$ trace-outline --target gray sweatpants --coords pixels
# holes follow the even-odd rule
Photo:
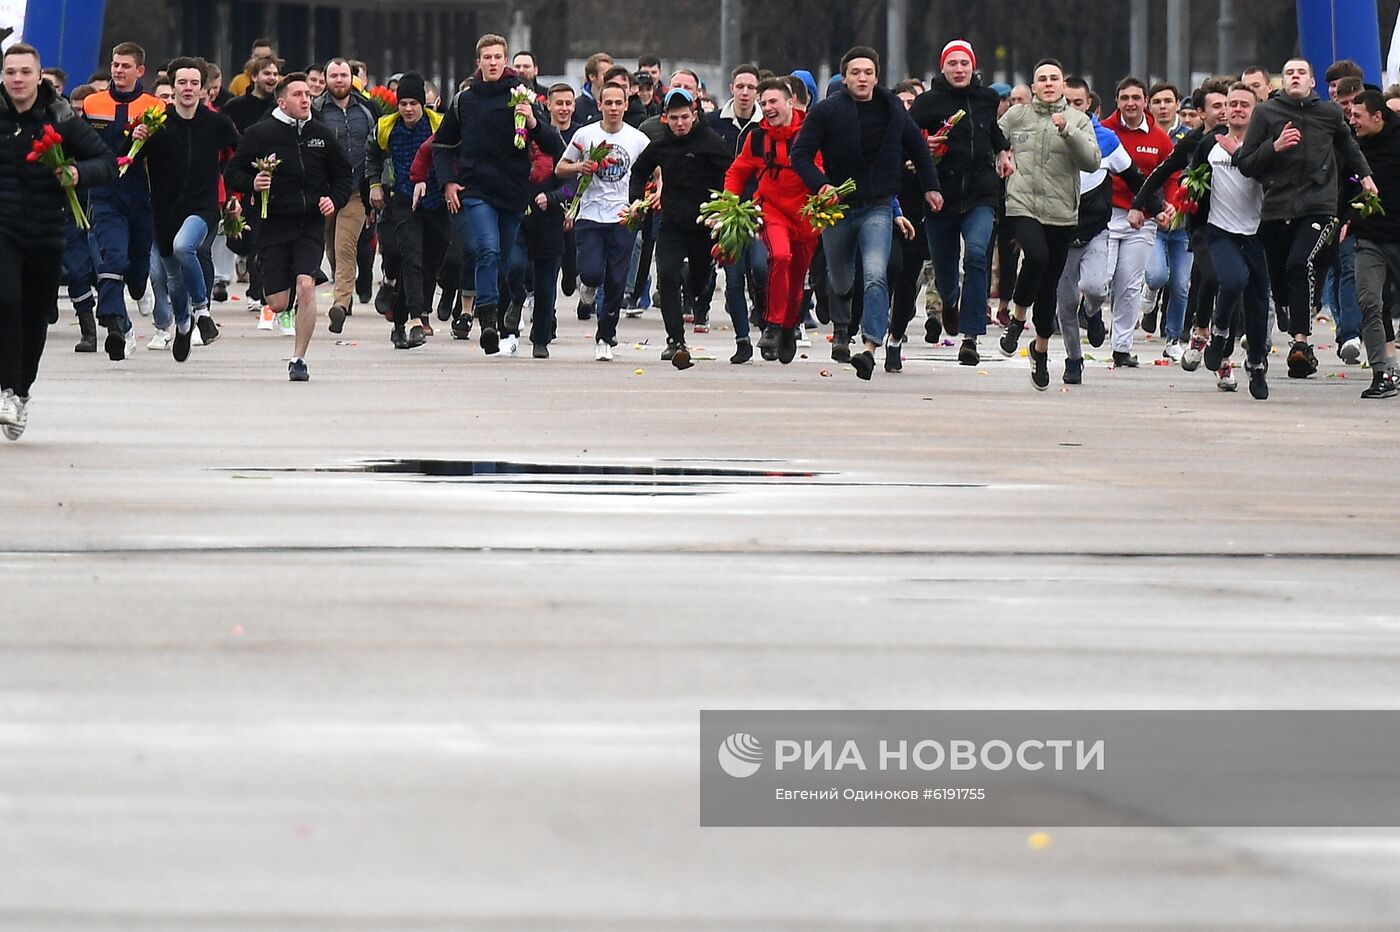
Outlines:
[[[1387,313],[1393,316],[1397,308],[1385,306],[1385,293],[1387,281],[1391,281],[1396,289],[1400,289],[1400,244],[1358,238],[1356,245],[1355,274],[1357,295],[1362,315],[1362,337],[1366,348],[1369,366],[1374,370],[1392,367],[1395,360],[1388,359],[1388,345],[1386,339],[1384,317]]]
[[[1081,292],[1088,302],[1091,313],[1099,313],[1109,293],[1114,273],[1109,231],[1105,229],[1084,246],[1071,246],[1057,290],[1057,314],[1067,357],[1071,359],[1079,359],[1083,357],[1078,320]]]

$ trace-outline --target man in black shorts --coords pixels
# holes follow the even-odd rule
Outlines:
[[[248,212],[261,211],[262,191],[270,191],[267,218],[259,225],[257,243],[265,299],[276,313],[288,308],[295,285],[296,324],[295,351],[288,368],[290,381],[306,381],[310,377],[304,360],[315,325],[315,276],[320,267],[324,250],[325,218],[344,206],[352,194],[352,168],[334,133],[323,124],[311,121],[311,94],[305,73],[293,73],[281,78],[276,89],[277,106],[268,118],[249,126],[224,175],[228,189],[249,195]],[[254,162],[275,154],[279,162],[274,172],[258,171]]]

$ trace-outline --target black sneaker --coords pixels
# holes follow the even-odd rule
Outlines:
[[[1269,396],[1269,391],[1266,379],[1266,370],[1263,366],[1249,370],[1249,389],[1251,396],[1257,400],[1266,400]]]
[[[485,355],[493,355],[499,352],[500,340],[497,318],[497,308],[489,304],[482,304],[476,307],[476,316],[481,320],[481,330],[479,338],[479,343]]]
[[[790,364],[795,358],[797,354],[797,328],[785,328],[781,331],[777,357],[779,362],[784,365]]]
[[[343,330],[344,323],[346,318],[346,308],[337,304],[330,307],[328,313],[330,322],[328,328],[331,333],[340,334]]]
[[[453,317],[454,306],[457,299],[457,295],[444,291],[441,295],[439,299],[436,313],[439,320],[445,322],[449,320]]]
[[[751,342],[747,340],[741,340],[736,342],[736,350],[729,360],[730,364],[741,364],[746,363],[752,359],[753,353],[753,347]]]
[[[407,348],[411,349],[423,346],[427,340],[424,330],[421,326],[415,326],[409,329],[407,340]]]
[[[1204,367],[1209,371],[1216,372],[1221,368],[1225,356],[1226,336],[1213,332],[1203,354]]]
[[[211,299],[216,302],[223,302],[228,300],[228,291],[226,283],[220,282],[215,282],[211,290]]]
[[[518,302],[512,301],[506,311],[503,323],[503,328],[506,332],[517,336],[519,332],[519,326],[523,312],[523,305]]]
[[[1082,384],[1083,378],[1084,362],[1082,358],[1076,359],[1070,358],[1066,358],[1064,366],[1064,373],[1062,379],[1065,384],[1070,384],[1075,385]]]
[[[1028,353],[1032,364],[1031,371],[1031,380],[1035,388],[1039,391],[1047,391],[1050,380],[1048,369],[1048,348],[1044,351],[1037,351],[1033,341],[1029,347]]]
[[[289,362],[288,373],[289,381],[298,382],[304,382],[309,380],[309,373],[306,363],[302,360],[293,360]]]
[[[1139,362],[1136,356],[1126,352],[1118,351],[1114,351],[1112,355],[1115,368],[1135,368],[1139,367]]]
[[[861,379],[867,381],[871,380],[875,367],[874,355],[867,350],[856,353],[850,357],[849,363],[855,368],[857,376]]]
[[[849,335],[846,329],[842,327],[834,327],[833,332],[831,355],[832,360],[839,363],[848,363],[852,360]]]
[[[768,361],[775,361],[778,357],[778,350],[782,337],[782,328],[775,324],[766,324],[758,343],[761,357]]]
[[[174,360],[178,363],[183,363],[189,357],[192,341],[192,329],[181,332],[177,325],[172,345],[172,353]]]
[[[925,327],[924,341],[929,344],[938,344],[941,339],[943,328],[938,318],[931,315],[926,318]]]
[[[660,357],[661,361],[671,361],[682,344],[668,340],[665,348],[662,352]]]
[[[673,367],[679,370],[684,370],[693,366],[690,353],[684,344],[679,344],[675,348],[670,358]]]
[[[1309,356],[1312,348],[1305,342],[1294,342],[1287,357],[1288,377],[1295,379],[1306,379],[1316,371],[1315,357],[1310,361]]]
[[[1013,356],[1017,353],[1020,338],[1027,323],[1012,316],[999,341],[999,349],[1002,355],[1008,358]]]
[[[1286,334],[1290,332],[1290,311],[1288,306],[1275,305],[1276,325],[1279,332]]]
[[[964,337],[958,352],[958,359],[959,365],[973,367],[980,364],[980,356],[978,351],[975,337]]]
[[[566,297],[570,297],[576,292],[578,280],[576,276],[563,276],[561,282],[561,291]]]
[[[588,320],[592,317],[594,306],[590,303],[580,301],[577,306],[576,311],[577,320]]]
[[[546,359],[550,358],[550,353],[547,344],[533,344],[532,357],[536,359]]]
[[[1400,392],[1397,388],[1393,374],[1389,372],[1374,372],[1372,385],[1361,393],[1362,399],[1384,399],[1394,397]]]
[[[452,321],[451,332],[454,339],[461,340],[469,340],[471,336],[473,317],[466,315],[461,315]]]
[[[403,326],[395,325],[391,332],[391,344],[397,349],[408,349],[408,344],[407,335]]]
[[[885,348],[885,355],[884,370],[888,373],[897,373],[902,372],[902,345],[894,344],[887,344]]]
[[[213,318],[206,314],[195,317],[194,325],[198,330],[203,344],[207,346],[211,344],[218,339],[220,334],[219,329]]]
[[[1145,333],[1152,334],[1156,331],[1158,314],[1155,308],[1143,315],[1142,322],[1142,329]]]
[[[1094,313],[1085,315],[1085,328],[1087,338],[1091,346],[1097,348],[1102,346],[1106,339],[1107,330],[1101,309]]]

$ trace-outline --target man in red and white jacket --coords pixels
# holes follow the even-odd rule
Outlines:
[[[1155,249],[1156,227],[1149,223],[1135,229],[1128,217],[1134,195],[1120,176],[1115,176],[1113,182],[1113,212],[1109,227],[1111,256],[1116,256],[1112,292],[1112,346],[1114,364],[1118,367],[1136,367],[1139,363],[1131,351],[1139,314],[1146,269]],[[1119,82],[1116,92],[1117,111],[1101,124],[1115,133],[1139,170],[1146,176],[1172,153],[1173,145],[1170,138],[1147,113],[1147,87],[1139,78],[1129,76]]]

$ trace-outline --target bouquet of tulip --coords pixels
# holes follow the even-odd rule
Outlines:
[[[1168,202],[1177,210],[1169,229],[1174,230],[1179,228],[1187,217],[1198,213],[1200,205],[1211,188],[1211,169],[1209,163],[1203,163],[1183,174],[1180,185],[1176,193]]]
[[[933,134],[934,138],[942,136],[946,139],[951,130],[966,116],[966,112],[960,109],[944,122],[937,132]],[[932,153],[936,164],[946,155],[948,147],[947,141],[940,143],[935,143]]]
[[[609,143],[605,141],[591,145],[585,154],[583,161],[596,163],[599,171],[615,163],[616,159],[610,156],[611,148]],[[583,195],[594,179],[594,174],[584,174],[579,177],[574,196],[566,212],[566,219],[570,221],[576,220],[580,209]]]
[[[393,113],[397,106],[397,97],[396,93],[381,85],[373,87],[368,93],[368,96],[374,100],[380,107],[385,114]]]
[[[270,175],[275,173],[280,164],[280,160],[275,153],[253,161],[253,165],[257,173],[266,172]],[[270,188],[260,191],[260,217],[265,220],[268,216],[268,209],[270,198]]]
[[[239,240],[248,229],[248,224],[243,218],[241,212],[235,212],[232,207],[236,202],[231,198],[221,213],[221,231],[227,240]]]
[[[757,233],[763,221],[761,207],[751,200],[744,200],[737,193],[712,191],[713,198],[701,206],[698,221],[711,229],[711,237],[716,241],[711,252],[712,258],[722,267],[736,262]]]
[[[654,182],[647,182],[643,198],[636,200],[623,209],[619,214],[619,222],[625,225],[629,230],[634,232],[642,226],[651,210],[651,198],[656,192],[656,186]]]
[[[45,125],[42,136],[34,141],[31,149],[26,158],[28,162],[39,162],[56,171],[61,170],[59,181],[65,192],[75,223],[79,229],[86,230],[90,228],[90,224],[77,197],[67,168],[76,164],[76,160],[68,156],[63,149],[63,136],[51,125]]]
[[[515,148],[523,150],[526,146],[528,133],[526,127],[526,117],[518,112],[514,114],[514,142]],[[510,94],[510,105],[513,110],[522,103],[533,103],[533,96],[528,88],[523,85],[513,88]]]
[[[1368,192],[1363,190],[1357,195],[1357,199],[1350,202],[1351,208],[1357,211],[1358,218],[1364,220],[1376,216],[1385,216],[1386,212],[1381,202],[1378,192]],[[1349,180],[1354,184],[1359,184],[1360,178],[1354,175]]]
[[[166,114],[164,107],[153,107],[144,110],[138,122],[132,124],[133,130],[137,124],[147,127],[148,136],[144,139],[137,139],[133,141],[126,156],[119,160],[119,176],[123,176],[137,156],[149,138],[165,126]]]
[[[841,201],[855,193],[856,187],[854,179],[849,179],[825,194],[811,194],[799,212],[801,218],[807,220],[812,229],[818,233],[844,219],[845,211]]]

